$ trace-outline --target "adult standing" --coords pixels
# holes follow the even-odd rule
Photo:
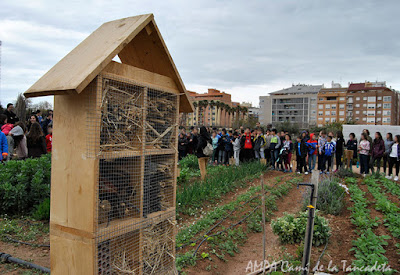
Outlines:
[[[188,140],[185,134],[181,132],[179,135],[178,140],[178,146],[179,160],[180,160],[185,157],[186,157],[188,150]]]
[[[246,128],[245,132],[244,133],[241,138],[241,149],[240,153],[242,157],[243,161],[250,161],[252,158],[253,154],[254,142],[254,138],[251,133],[249,128]]]
[[[7,106],[7,108],[4,113],[7,117],[8,124],[9,123],[14,124],[19,121],[19,119],[13,111],[14,109],[14,105],[12,103],[8,103]]]
[[[394,140],[393,142],[393,137],[392,133],[387,133],[386,136],[386,140],[384,141],[385,145],[385,152],[383,156],[383,171],[386,175],[386,168],[389,161],[389,156],[391,149],[392,144],[393,146]]]
[[[42,155],[47,153],[46,142],[41,128],[39,124],[37,123],[33,123],[29,132],[26,137],[27,139],[28,157],[31,158],[36,158],[41,156]]]
[[[47,129],[48,125],[52,122],[53,118],[53,114],[52,110],[51,112],[49,111],[46,116],[46,119],[43,121],[42,126],[43,131],[44,135],[45,135],[49,134],[47,133]]]
[[[196,153],[198,147],[198,144],[199,140],[198,131],[197,127],[193,127],[192,125],[191,130],[192,142],[193,154],[197,154]]]
[[[374,173],[374,164],[376,160],[377,169],[377,173],[381,172],[380,171],[380,166],[381,160],[384,154],[385,150],[385,145],[382,136],[380,132],[376,132],[375,134],[375,138],[373,142],[372,149],[372,156],[370,164],[370,168],[372,173]]]
[[[200,134],[198,137],[198,141],[196,151],[196,155],[198,158],[199,166],[201,174],[201,179],[204,180],[206,176],[207,171],[206,168],[209,157],[204,154],[203,150],[207,145],[209,142],[211,145],[212,141],[211,138],[206,128],[207,127],[202,126],[200,129]]]
[[[360,160],[360,167],[361,165],[360,174],[362,174],[365,178],[365,175],[369,173],[369,162],[368,162],[371,146],[370,142],[368,141],[368,137],[367,133],[362,133],[361,136],[361,140],[358,148],[359,152]]]
[[[337,139],[336,140],[336,149],[335,153],[336,163],[336,171],[343,165],[342,160],[345,144],[345,142],[343,134],[340,130],[336,134]]]
[[[389,157],[389,162],[388,175],[385,177],[388,179],[392,179],[393,175],[393,170],[392,172],[394,164],[396,167],[396,173],[394,179],[396,181],[398,181],[399,170],[400,162],[400,144],[399,146],[400,139],[400,135],[396,135],[395,138],[394,142],[390,148]]]
[[[347,141],[346,148],[347,148],[346,152],[347,168],[351,170],[352,172],[352,165],[353,159],[357,159],[357,156],[358,142],[356,138],[354,133],[350,133],[349,136],[349,140]]]
[[[39,123],[36,114],[32,113],[29,119],[27,126],[27,131],[29,132],[31,128],[31,126],[35,123]],[[39,125],[40,127],[40,124]]]

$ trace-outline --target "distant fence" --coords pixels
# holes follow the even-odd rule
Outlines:
[[[394,135],[400,134],[400,126],[382,125],[343,125],[343,133],[346,140],[347,140],[350,133],[355,133],[357,139],[360,139],[361,135],[363,129],[367,129],[370,131],[370,135],[373,139],[374,137],[374,133],[380,131],[384,139],[385,139],[387,133],[392,133],[394,137]]]

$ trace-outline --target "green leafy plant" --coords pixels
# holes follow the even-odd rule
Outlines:
[[[272,220],[271,225],[274,234],[278,235],[281,242],[284,243],[299,243],[304,240],[306,229],[308,217],[308,212],[301,212],[296,215],[286,213],[283,217]],[[328,225],[328,221],[316,212],[314,222],[313,245],[318,246],[326,243],[330,235],[330,229]]]
[[[36,206],[36,210],[32,213],[32,217],[36,220],[49,220],[50,218],[50,199],[48,198],[46,198],[43,202]]]
[[[8,162],[4,165],[0,166],[0,214],[17,215],[27,214],[34,209],[34,206],[40,204],[45,199],[50,197],[51,154],[41,156],[41,158],[18,161],[13,160]]]

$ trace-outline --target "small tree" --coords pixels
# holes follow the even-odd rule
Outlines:
[[[18,118],[22,121],[26,121],[27,117],[27,108],[29,107],[30,101],[25,98],[22,93],[20,93],[17,98],[15,109],[15,112]]]

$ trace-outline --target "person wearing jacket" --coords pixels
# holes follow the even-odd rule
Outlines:
[[[323,150],[322,150],[324,158],[322,170],[320,173],[325,173],[329,174],[330,169],[332,166],[332,157],[334,156],[336,147],[334,142],[332,140],[332,136],[328,136],[325,144],[324,145]]]
[[[297,168],[297,172],[298,174],[303,173],[303,169],[304,167],[304,172],[308,174],[307,170],[306,161],[306,157],[308,153],[308,152],[306,144],[301,136],[297,136],[297,141],[295,145],[296,154]]]
[[[19,121],[19,119],[13,111],[14,109],[14,105],[12,103],[8,103],[7,105],[7,109],[5,110],[4,115],[6,115],[9,123],[14,124]]]
[[[396,135],[394,139],[394,143],[391,145],[389,155],[388,154],[389,159],[389,163],[388,174],[386,177],[388,179],[392,179],[393,177],[393,168],[394,164],[396,168],[396,173],[394,179],[394,181],[398,181],[399,170],[400,162],[400,135]]]
[[[188,140],[185,134],[181,132],[179,135],[178,140],[178,150],[179,160],[180,160],[185,157],[186,157],[188,150]]]
[[[318,142],[315,134],[313,133],[310,134],[310,139],[308,140],[306,144],[308,149],[308,167],[311,173],[315,168],[318,151]]]
[[[354,133],[350,133],[349,135],[349,139],[347,142],[346,147],[347,151],[346,149],[347,168],[351,170],[352,172],[352,165],[353,159],[357,159],[357,156],[358,142],[356,138]]]
[[[292,170],[290,166],[292,157],[293,145],[291,138],[292,137],[288,134],[285,135],[285,140],[283,144],[283,150],[282,154],[284,159],[284,172],[292,172]]]
[[[338,131],[336,134],[337,139],[336,140],[335,150],[336,168],[335,172],[336,171],[343,165],[342,160],[343,155],[344,151],[345,143],[344,137],[342,131]]]
[[[27,142],[25,134],[25,127],[22,122],[17,122],[14,126],[14,127],[10,132],[11,137],[12,135],[13,141],[13,148],[15,148],[15,151],[18,159],[22,160],[28,157],[28,153]]]
[[[257,135],[254,141],[254,147],[255,157],[257,160],[264,159],[265,159],[264,151],[264,147],[266,143],[266,141],[261,129],[257,129]]]
[[[218,152],[219,150],[218,159],[218,163],[221,165],[225,165],[227,156],[226,146],[228,143],[228,139],[226,129],[224,128],[221,133],[220,137],[218,141]]]
[[[389,156],[391,149],[392,144],[393,146],[394,140],[393,142],[393,137],[392,133],[387,133],[386,136],[386,140],[384,141],[385,145],[385,152],[383,156],[383,171],[386,175],[386,169],[387,165],[389,162]]]
[[[236,166],[239,166],[240,162],[240,151],[241,149],[240,138],[237,132],[236,131],[233,135],[233,139],[231,141],[233,148],[235,163]]]
[[[213,149],[212,161],[214,165],[218,164],[218,144],[219,138],[216,131],[213,131],[211,136]]]
[[[278,169],[278,164],[276,164],[276,162],[278,159],[279,150],[281,145],[281,141],[279,136],[277,135],[277,131],[276,129],[272,129],[271,134],[270,145],[269,150],[270,148],[271,161],[272,169]]]
[[[318,170],[322,171],[324,159],[323,153],[322,152],[327,139],[326,136],[326,131],[322,130],[324,131],[321,131],[318,140]]]
[[[204,156],[203,150],[207,145],[209,142],[211,145],[212,141],[211,138],[206,128],[207,127],[202,126],[200,129],[200,134],[198,137],[198,139],[196,151],[196,155],[198,158],[199,166],[201,175],[201,179],[204,180],[206,176],[207,172],[206,168],[209,157],[205,155]]]
[[[225,164],[228,165],[230,164],[230,160],[233,156],[233,146],[231,141],[233,140],[233,132],[231,131],[230,130],[227,134],[226,138],[227,144],[226,142],[225,147],[226,155]]]
[[[42,155],[47,153],[46,142],[41,128],[39,124],[34,122],[31,126],[30,130],[26,137],[27,139],[28,157],[31,158],[37,158],[41,156]]]
[[[381,160],[384,154],[385,150],[385,145],[382,136],[380,132],[376,132],[375,134],[375,138],[372,145],[372,150],[370,166],[371,172],[374,173],[374,163],[377,162],[377,169],[376,173],[378,173],[379,175],[380,170],[380,166]]]
[[[253,158],[253,154],[254,150],[253,151],[254,145],[254,137],[252,136],[249,128],[246,128],[245,132],[244,133],[241,138],[241,159],[244,161],[249,161]]]
[[[368,141],[368,137],[367,133],[363,132],[361,135],[361,139],[360,143],[358,147],[360,160],[360,174],[362,174],[365,178],[365,175],[369,173],[369,162],[368,162],[371,146],[370,142]]]
[[[8,144],[6,136],[3,132],[0,132],[0,161],[4,161],[7,160],[8,156],[8,150],[9,152],[8,145]]]

